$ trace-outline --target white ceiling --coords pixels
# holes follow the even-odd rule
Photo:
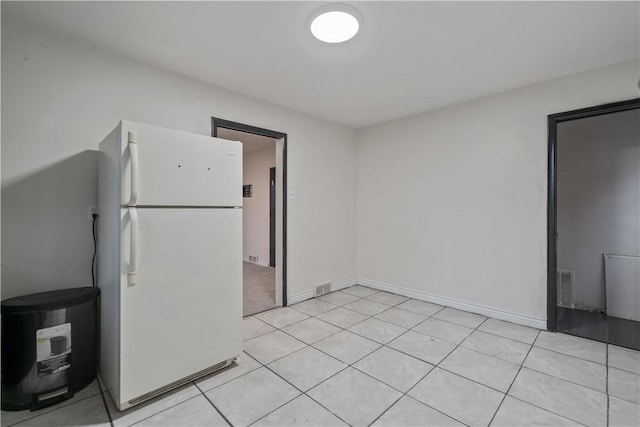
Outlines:
[[[3,2],[2,11],[81,37],[112,51],[280,105],[354,127],[362,127],[560,76],[639,57],[639,2],[348,2],[362,13],[362,30],[353,40],[341,45],[322,44],[311,37],[306,22],[313,10],[326,2]]]
[[[251,152],[267,149],[271,148],[275,150],[276,139],[271,138],[224,128],[218,128],[217,137],[229,140],[242,142],[243,146],[243,154],[245,155]]]

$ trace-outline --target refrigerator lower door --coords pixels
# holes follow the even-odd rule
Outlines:
[[[238,209],[206,209],[145,208],[137,210],[137,242],[131,246],[131,236],[136,236],[132,226],[130,210],[121,209],[122,239],[120,357],[120,401],[116,403],[121,410],[139,402],[140,397],[239,355],[242,350],[242,211]],[[132,255],[137,259],[133,284],[129,276]],[[136,248],[137,254],[131,254],[132,247]]]

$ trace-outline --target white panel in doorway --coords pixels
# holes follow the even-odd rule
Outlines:
[[[605,282],[607,314],[609,316],[637,321],[640,321],[640,256],[634,255],[626,255],[608,254],[603,254],[605,266]]]

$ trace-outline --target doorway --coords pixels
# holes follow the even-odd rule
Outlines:
[[[548,117],[549,142],[548,161],[548,266],[547,305],[548,329],[635,349],[640,349],[640,99],[630,100],[552,115]]]
[[[218,118],[212,117],[212,136],[243,142],[243,310],[243,316],[248,316],[280,306],[286,306],[286,196],[286,148],[287,136],[283,133]]]

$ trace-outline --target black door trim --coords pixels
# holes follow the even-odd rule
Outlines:
[[[283,195],[282,208],[283,219],[282,226],[282,301],[283,307],[287,307],[287,134],[262,128],[231,121],[215,117],[212,117],[212,136],[217,138],[218,128],[224,128],[258,135],[278,139],[283,139],[282,184]]]
[[[270,245],[269,264],[272,268],[276,266],[276,190],[277,180],[276,167],[271,167],[269,171],[270,191],[270,197],[269,210],[270,216],[269,220],[270,224],[269,229],[269,237]]]
[[[557,314],[556,310],[557,300],[557,285],[556,281],[557,261],[557,124],[563,122],[640,108],[640,97],[634,99],[611,103],[549,115],[548,120],[548,188],[547,211],[547,330],[552,331],[557,331]]]

